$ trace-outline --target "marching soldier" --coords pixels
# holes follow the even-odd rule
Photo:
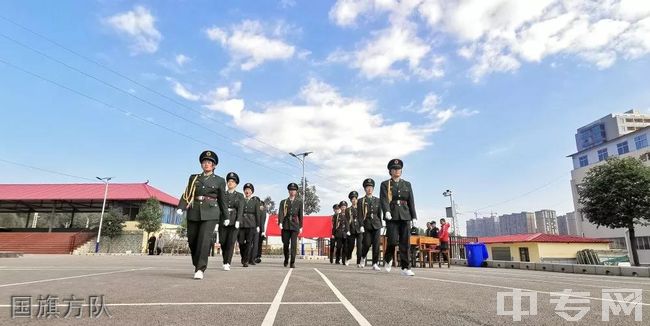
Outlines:
[[[287,188],[289,192],[289,197],[280,202],[279,210],[278,223],[282,233],[284,260],[284,265],[286,268],[289,263],[289,250],[291,250],[290,268],[295,268],[295,261],[297,246],[297,238],[303,227],[303,211],[301,199],[296,198],[298,189],[298,185],[295,183],[290,183]]]
[[[262,250],[263,242],[266,238],[265,232],[267,219],[267,215],[265,203],[258,197],[254,196],[259,199],[260,205],[259,207],[261,220],[260,220],[258,225],[260,230],[256,236],[253,250],[252,255],[253,259],[250,264],[255,265],[261,262]]]
[[[330,256],[330,263],[332,264],[334,263],[334,259],[336,244],[336,236],[335,238],[337,224],[337,220],[339,212],[339,204],[334,204],[333,206],[333,210],[334,214],[332,216],[332,228],[330,242],[330,246],[329,250]]]
[[[227,209],[228,213],[224,219],[219,229],[220,233],[219,236],[222,250],[223,264],[223,268],[225,271],[229,271],[234,251],[234,247],[237,240],[237,233],[240,226],[241,218],[242,220],[244,196],[235,190],[239,182],[239,177],[235,172],[231,172],[226,175],[227,186],[227,190],[225,194],[226,200],[228,204]]]
[[[225,196],[226,183],[224,179],[214,174],[214,170],[218,163],[218,157],[213,151],[203,151],[199,158],[203,172],[199,174],[194,174],[190,176],[188,184],[180,200],[177,212],[179,215],[187,210],[187,236],[193,264],[195,268],[194,279],[203,279],[204,273],[207,267],[211,234],[218,226],[220,219],[227,216],[227,204]]]
[[[339,210],[337,214],[335,229],[336,253],[336,264],[340,264],[341,258],[343,258],[344,264],[348,265],[346,254],[347,254],[346,248],[347,246],[347,238],[350,234],[349,229],[349,224],[345,216],[345,212],[347,209],[347,202],[342,200],[338,206]]]
[[[242,266],[247,268],[249,263],[254,264],[251,255],[253,247],[254,239],[257,235],[260,229],[259,224],[261,217],[259,198],[253,197],[254,187],[251,183],[246,183],[243,188],[245,197],[243,202],[242,215],[240,226],[238,233],[238,239]]]
[[[352,253],[356,247],[357,267],[362,268],[361,262],[362,256],[362,245],[364,228],[359,217],[357,206],[358,198],[358,191],[351,191],[348,196],[351,202],[351,206],[347,209],[346,216],[350,226],[349,230],[350,234],[347,240],[347,257],[348,261],[352,259]]]
[[[399,254],[401,274],[405,276],[414,276],[415,274],[411,271],[409,263],[410,235],[410,229],[412,222],[417,219],[412,188],[409,182],[401,179],[403,164],[402,160],[398,159],[394,159],[389,162],[387,167],[391,178],[382,182],[380,190],[380,201],[386,222],[388,243],[385,255],[386,271],[390,273],[395,248],[399,243]]]
[[[379,263],[380,243],[380,236],[382,227],[384,222],[382,218],[383,216],[379,199],[373,195],[375,184],[373,179],[367,178],[369,179],[364,180],[363,185],[366,195],[360,200],[359,209],[360,215],[363,222],[364,233],[362,255],[363,259],[362,264],[365,265],[365,258],[372,245],[372,268],[376,271],[380,271]]]

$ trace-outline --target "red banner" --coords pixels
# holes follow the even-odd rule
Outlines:
[[[308,238],[330,238],[332,226],[331,216],[305,216],[303,220],[303,233],[298,236]],[[278,215],[271,215],[269,218],[266,231],[267,236],[282,236],[278,225]]]

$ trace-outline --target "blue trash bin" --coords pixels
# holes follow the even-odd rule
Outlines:
[[[464,245],[467,261],[468,266],[473,267],[482,267],[484,261],[488,260],[488,253],[486,245],[483,243],[469,243]]]

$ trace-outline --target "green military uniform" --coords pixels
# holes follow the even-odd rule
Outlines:
[[[297,198],[292,199],[288,198],[281,201],[279,208],[278,224],[281,225],[284,257],[284,266],[286,267],[289,262],[289,253],[291,261],[290,259],[291,268],[295,268],[295,260],[297,248],[297,238],[299,233],[303,226],[303,214],[302,201]],[[294,183],[290,183],[287,188],[289,191],[294,190],[298,191],[298,186]],[[288,252],[291,247],[291,253]]]
[[[178,208],[187,211],[187,233],[189,246],[195,271],[204,271],[207,267],[208,257],[210,250],[210,238],[217,224],[227,211],[227,205],[225,201],[225,180],[213,173],[209,174],[191,174],[188,184],[184,193],[180,200]],[[213,151],[205,151],[200,156],[200,161],[209,160],[213,162],[216,166],[218,163],[218,157]]]
[[[228,213],[225,218],[220,221],[219,233],[221,246],[222,250],[223,264],[230,266],[234,252],[235,243],[237,242],[237,234],[243,212],[243,207],[244,195],[236,191],[226,191],[225,196],[227,204],[227,209]],[[239,176],[233,172],[229,172],[226,177],[226,181],[233,180],[238,184],[239,182]]]
[[[383,216],[379,198],[372,196],[364,196],[358,203],[359,211],[364,228],[363,246],[362,253],[363,258],[367,257],[368,252],[372,245],[372,259],[373,265],[379,264],[380,240],[382,225],[382,220]],[[374,188],[375,184],[373,179],[367,178],[363,183],[364,189],[369,186]]]
[[[358,213],[358,206],[351,205],[351,207],[347,209],[346,216],[350,226],[350,235],[347,240],[347,259],[351,260],[353,252],[356,246],[357,265],[360,265],[361,261],[363,234],[363,226],[362,222]],[[355,190],[349,193],[348,197],[352,202],[352,198],[358,198],[358,194]]]
[[[249,263],[254,263],[251,256],[255,235],[256,237],[259,227],[259,222],[261,219],[260,203],[259,198],[252,196],[249,198],[244,198],[242,204],[242,216],[240,222],[240,228],[238,232],[238,239],[242,265],[247,268]],[[250,183],[244,184],[244,190],[249,189],[254,193],[254,186]]]
[[[257,224],[260,230],[256,234],[254,240],[253,247],[251,251],[251,256],[252,258],[249,264],[254,265],[261,262],[262,248],[265,232],[266,214],[265,205],[263,201],[257,196],[252,197],[257,200],[259,204],[259,220]]]
[[[388,243],[385,256],[385,262],[391,262],[393,258],[394,248],[399,244],[400,265],[402,269],[410,269],[409,263],[410,235],[411,221],[417,219],[412,188],[408,181],[401,179],[397,181],[390,179],[382,182],[380,190],[380,200],[385,219],[386,219]],[[398,159],[394,159],[389,162],[388,169],[402,169],[403,165],[402,161]],[[389,212],[391,216],[391,220],[386,217]]]
[[[340,264],[341,257],[345,263],[347,252],[347,239],[349,232],[349,223],[346,217],[347,204],[344,200],[338,205],[341,210],[337,215],[335,219],[336,221],[334,233],[336,245],[336,264]]]
[[[331,219],[332,224],[332,228],[330,240],[330,246],[329,251],[330,257],[329,257],[331,265],[332,263],[333,265],[336,245],[335,237],[337,222],[338,217],[338,213],[335,212],[332,216]],[[333,204],[333,210],[336,211],[337,210],[339,205],[335,204],[334,206]]]

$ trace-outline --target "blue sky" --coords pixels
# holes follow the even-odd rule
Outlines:
[[[650,113],[650,60],[650,7],[645,1],[610,1],[607,6],[555,0],[535,0],[524,6],[516,1],[367,1],[282,1],[259,2],[171,1],[29,1],[0,3],[0,106],[2,117],[0,159],[85,177],[114,176],[116,182],[149,182],[170,194],[180,195],[188,174],[198,171],[198,154],[209,147],[221,156],[217,173],[238,172],[243,182],[254,182],[258,196],[270,195],[278,202],[286,193],[286,183],[299,180],[300,166],[287,152],[314,151],[307,161],[307,177],[321,192],[321,213],[329,215],[331,203],[345,199],[350,190],[360,190],[363,178],[372,177],[378,182],[387,177],[385,167],[389,158],[400,157],[405,161],[404,178],[412,182],[421,223],[442,216],[448,200],[440,194],[446,189],[453,189],[462,220],[481,215],[555,208],[560,215],[573,210],[569,181],[571,162],[566,156],[575,151],[574,130],[609,113],[637,109]],[[1,162],[0,183],[86,182],[81,180]],[[10,22],[15,22],[139,83],[129,81]],[[23,46],[45,53],[51,60]]]

